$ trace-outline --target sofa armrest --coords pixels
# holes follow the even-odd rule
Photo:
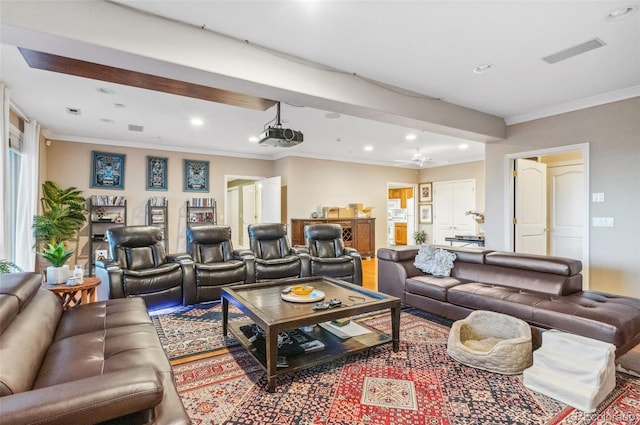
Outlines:
[[[252,251],[244,249],[238,250],[233,250],[233,258],[237,260],[241,260],[245,265],[246,272],[245,275],[245,283],[255,283],[255,257]]]
[[[425,273],[418,269],[413,264],[419,248],[401,248],[397,249],[387,248],[380,248],[377,250],[378,268],[378,291],[400,298],[403,303],[405,300],[405,293],[406,279],[415,276],[424,275]]]
[[[345,253],[352,258],[354,270],[353,275],[353,283],[362,286],[363,282],[362,259],[361,254],[356,250],[352,248],[345,248]]]
[[[195,273],[195,264],[191,255],[187,253],[176,253],[174,254],[167,254],[167,262],[176,262],[180,263],[182,271],[182,294],[183,296],[182,305],[192,305],[197,303],[197,295]]]
[[[311,276],[311,257],[306,248],[296,248],[292,249],[299,259],[301,263],[301,267],[299,277],[307,277]]]
[[[163,400],[163,385],[154,368],[150,366],[140,366],[110,373],[6,396],[0,398],[0,423],[18,425],[38,422],[65,425],[75,423],[93,424],[151,409]]]

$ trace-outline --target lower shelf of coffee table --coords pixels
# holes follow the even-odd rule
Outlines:
[[[287,357],[288,367],[278,368],[276,374],[278,375],[315,366],[383,344],[392,342],[392,337],[369,326],[358,323],[372,332],[366,334],[352,337],[345,339],[341,339],[319,326],[315,326],[312,332],[305,332],[310,336],[323,342],[325,346],[323,350],[314,352],[300,354]],[[244,335],[239,327],[253,323],[249,320],[229,323],[229,329],[233,335],[252,355],[261,365],[266,371],[266,359],[249,341]]]

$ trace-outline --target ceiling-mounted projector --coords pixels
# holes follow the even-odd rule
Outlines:
[[[259,144],[263,146],[286,147],[291,147],[303,142],[303,136],[302,132],[286,128],[282,128],[280,121],[280,102],[277,102],[276,127],[268,127],[259,137]]]
[[[259,144],[267,146],[284,147],[291,147],[303,142],[303,134],[299,131],[276,127],[268,127],[260,136]]]

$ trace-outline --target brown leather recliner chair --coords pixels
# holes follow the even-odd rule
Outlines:
[[[308,276],[308,270],[303,270],[302,265],[301,256],[308,255],[305,250],[299,251],[291,248],[287,239],[287,229],[286,225],[279,223],[257,223],[248,226],[248,233],[250,241],[250,247],[255,259],[255,273],[256,281],[262,281],[289,278],[304,277]]]
[[[226,285],[248,283],[255,282],[254,258],[252,252],[245,250],[234,250],[231,240],[231,227],[218,225],[201,225],[188,228],[186,233],[187,239],[187,251],[192,257],[194,261],[196,281],[196,302],[219,300],[221,295],[221,288]]]
[[[105,234],[109,244],[110,260],[96,261],[96,276],[102,280],[102,285],[108,286],[108,299],[138,296],[144,299],[148,309],[155,309],[178,305],[186,305],[195,304],[196,297],[195,290],[194,263],[189,254],[166,254],[160,228],[153,226],[125,226],[108,229]]]
[[[311,276],[327,276],[351,282],[358,285],[362,286],[362,260],[361,256],[356,249],[344,246],[344,242],[342,236],[342,227],[338,224],[313,224],[304,226],[304,232],[307,249],[309,253],[309,268]]]

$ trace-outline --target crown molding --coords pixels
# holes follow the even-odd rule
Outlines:
[[[511,125],[525,122],[561,114],[587,108],[623,100],[640,96],[640,85],[616,91],[598,95],[566,103],[558,105],[552,107],[529,113],[517,115],[505,118],[506,125]]]

